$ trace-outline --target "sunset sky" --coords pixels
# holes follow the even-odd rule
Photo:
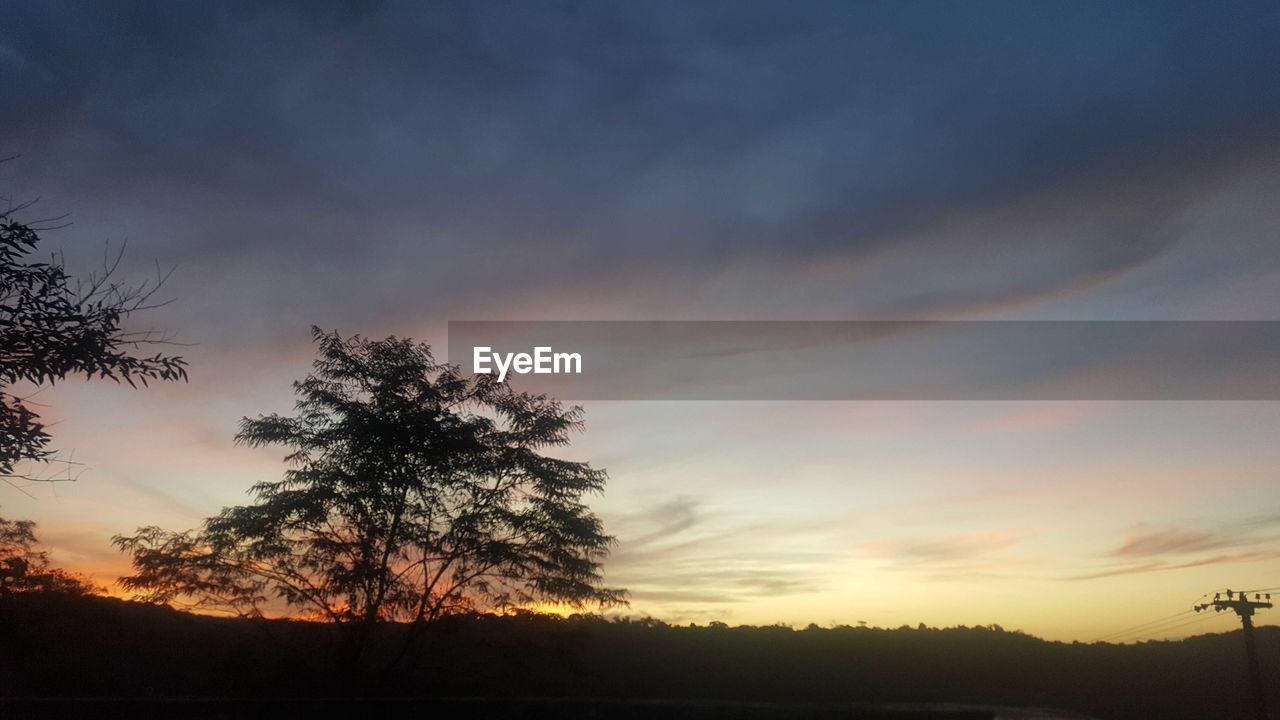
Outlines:
[[[281,471],[282,452],[233,446],[238,418],[292,408],[291,382],[309,371],[311,325],[374,336],[398,334],[444,346],[448,320],[839,320],[872,319],[1280,320],[1280,3],[1065,3],[365,3],[359,12],[320,4],[164,4],[136,10],[90,2],[16,2],[0,6],[0,157],[0,197],[39,201],[34,216],[71,215],[72,225],[45,236],[82,273],[127,237],[130,278],[176,266],[165,291],[176,301],[142,319],[189,342],[190,382],[141,390],[76,380],[39,395],[63,453],[88,466],[78,482],[0,491],[0,516],[36,520],[57,561],[109,583],[128,568],[108,539],[143,524],[186,529]],[[680,622],[912,625],[997,624],[1054,639],[1088,640],[1187,609],[1206,590],[1280,586],[1280,402],[644,402],[585,402],[587,428],[567,453],[610,471],[608,491],[592,503],[619,542],[605,569],[609,583],[632,591],[631,613]],[[1221,615],[1167,634],[1230,629],[1235,620]]]

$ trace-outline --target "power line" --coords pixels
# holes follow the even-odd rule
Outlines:
[[[1181,618],[1182,616],[1191,614],[1195,611],[1188,609],[1175,614],[1112,632],[1098,638],[1093,642],[1102,642],[1112,638],[1131,634],[1136,631],[1144,630],[1151,626],[1157,625],[1172,620]]]
[[[1210,620],[1217,616],[1206,616],[1194,617],[1189,620],[1182,617],[1153,626],[1132,631],[1109,641],[1115,643],[1125,643],[1157,638],[1180,628]]]
[[[1254,692],[1254,707],[1257,720],[1268,720],[1260,667],[1253,630],[1252,618],[1257,610],[1273,608],[1269,592],[1264,597],[1259,590],[1235,593],[1228,588],[1223,599],[1222,593],[1216,593],[1212,602],[1194,605],[1194,609],[1197,613],[1210,609],[1219,612],[1226,610],[1234,611],[1241,621],[1246,649],[1250,679]],[[1248,597],[1249,592],[1254,592],[1252,601]]]
[[[1124,628],[1107,633],[1093,640],[1093,642],[1103,642],[1114,638],[1132,634],[1139,631],[1147,630],[1151,626],[1156,626],[1168,621],[1180,618],[1180,617],[1194,612],[1194,610],[1185,610],[1165,617],[1143,622],[1136,625]],[[1208,596],[1208,592],[1196,598],[1192,603],[1196,603]]]
[[[1189,626],[1217,619],[1220,619],[1224,616],[1214,615],[1196,617],[1184,622],[1179,623],[1168,627],[1161,628],[1157,630],[1151,631],[1150,635],[1161,634],[1168,634],[1175,630]]]

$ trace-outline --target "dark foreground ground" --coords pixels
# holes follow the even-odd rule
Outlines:
[[[193,720],[297,720],[325,717],[353,717],[390,718],[408,717],[481,718],[488,720],[806,720],[1089,720],[1083,717],[1047,710],[988,709],[949,707],[934,707],[735,703],[718,702],[512,698],[489,699],[467,698],[435,698],[427,699],[303,700],[201,700],[117,699],[0,699],[0,715],[11,718],[126,720],[151,717],[182,718]]]
[[[330,663],[332,628],[308,623],[254,622],[193,616],[166,609],[102,598],[22,597],[0,601],[0,717],[114,717],[267,718],[314,717],[323,709],[359,717],[428,716],[514,720],[623,718],[629,720],[745,718],[751,720],[910,720],[920,718],[1024,720],[1079,716],[1118,720],[1183,720],[1250,718],[1241,639],[1238,633],[1126,646],[1051,643],[1021,634],[985,628],[934,629],[669,627],[660,623],[518,617],[461,618],[439,624],[423,637],[420,653],[378,681],[377,700],[344,700],[344,683]],[[1262,627],[1259,638],[1270,703],[1280,709],[1280,631]],[[991,708],[1059,708],[1059,713],[1005,710]],[[384,642],[392,644],[401,630],[389,626]]]

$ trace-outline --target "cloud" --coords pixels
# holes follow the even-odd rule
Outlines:
[[[1280,550],[1273,549],[1280,537],[1280,515],[1270,514],[1244,518],[1212,527],[1181,527],[1177,525],[1154,526],[1143,524],[1137,525],[1113,548],[1103,555],[1110,563],[1102,568],[1069,576],[1065,580],[1088,580],[1119,576],[1233,563],[1253,562],[1280,558]]]
[[[629,553],[644,552],[646,548],[662,545],[664,541],[690,530],[698,523],[700,512],[699,501],[683,494],[670,500],[653,506],[623,519],[621,523],[622,533],[634,527],[642,528],[640,534],[626,540]]]
[[[809,593],[821,588],[833,556],[828,551],[782,548],[815,533],[812,527],[801,529],[782,523],[743,522],[726,513],[707,508],[701,500],[683,494],[609,521],[609,527],[618,535],[618,545],[606,565],[609,581],[628,587],[634,604],[641,609],[675,603],[683,606],[712,604],[724,608],[756,598]],[[824,544],[816,538],[810,545],[820,549]],[[773,537],[777,549],[768,549]],[[775,541],[785,536],[787,543]]]
[[[1091,286],[1145,266],[1183,237],[1179,212],[1208,196],[1235,162],[1267,153],[1280,113],[1280,92],[1271,81],[1280,56],[1266,29],[1276,10],[1265,4],[1222,12],[1190,5],[1175,12],[1066,6],[1048,12],[1009,5],[998,16],[957,7],[734,3],[730,21],[719,8],[678,4],[595,3],[572,11],[520,4],[368,4],[357,11],[310,3],[102,6],[18,2],[0,34],[0,74],[24,99],[0,114],[0,129],[24,156],[26,185],[80,213],[122,213],[140,247],[169,249],[214,301],[255,310],[265,339],[286,325],[322,320],[354,327],[460,314],[498,293],[497,308],[548,289],[597,302],[636,282],[641,309],[715,300],[689,295],[723,280],[720,297],[737,298],[760,289],[749,268],[762,267],[779,282],[833,266],[830,305],[894,315],[962,314]],[[187,320],[213,335],[207,316],[193,309]],[[882,282],[854,283],[864,265]]]
[[[1189,553],[1218,548],[1234,544],[1237,539],[1221,532],[1183,530],[1171,526],[1163,529],[1143,527],[1126,537],[1120,545],[1109,553],[1113,557],[1127,558]]]
[[[918,539],[898,541],[878,545],[889,556],[912,563],[923,563],[927,564],[959,561],[985,556],[1013,545],[1017,542],[1018,537],[1003,533],[978,533],[953,535],[931,539]]]
[[[995,530],[880,540],[864,544],[861,549],[862,555],[881,561],[888,570],[908,571],[943,580],[982,577],[992,578],[1007,577],[1012,570],[1024,562],[1009,552],[1021,544],[1029,536],[1023,531]]]

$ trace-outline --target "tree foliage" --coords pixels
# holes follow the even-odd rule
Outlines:
[[[0,517],[0,597],[24,593],[49,592],[77,595],[92,594],[95,590],[94,586],[85,578],[51,566],[47,552],[41,549],[35,533],[35,522],[23,520],[11,521]]]
[[[0,213],[0,477],[12,477],[16,464],[25,460],[42,461],[51,458],[50,437],[27,395],[17,394],[15,385],[33,389],[52,384],[74,374],[144,385],[150,380],[186,380],[186,364],[181,357],[163,354],[139,355],[141,347],[166,341],[154,332],[129,332],[121,326],[132,314],[155,306],[150,299],[163,280],[128,287],[113,280],[121,255],[104,265],[103,272],[80,281],[67,273],[60,254],[38,262],[31,259],[41,240],[39,232],[49,228],[19,220],[17,215],[24,205]]]
[[[547,602],[580,606],[623,602],[623,593],[602,586],[601,563],[612,541],[583,499],[603,489],[606,473],[583,463],[550,457],[543,451],[568,444],[570,433],[582,427],[582,412],[544,397],[518,393],[485,375],[464,377],[458,367],[436,362],[428,346],[403,339],[344,338],[312,328],[319,349],[313,373],[295,385],[296,415],[244,418],[237,441],[248,446],[280,445],[290,449],[284,478],[252,486],[253,504],[227,508],[195,531],[176,533],[150,527],[114,542],[131,555],[135,572],[121,582],[143,599],[258,617],[283,604],[301,615],[347,626],[353,656],[360,656],[373,624],[387,620],[422,624],[443,616]]]

